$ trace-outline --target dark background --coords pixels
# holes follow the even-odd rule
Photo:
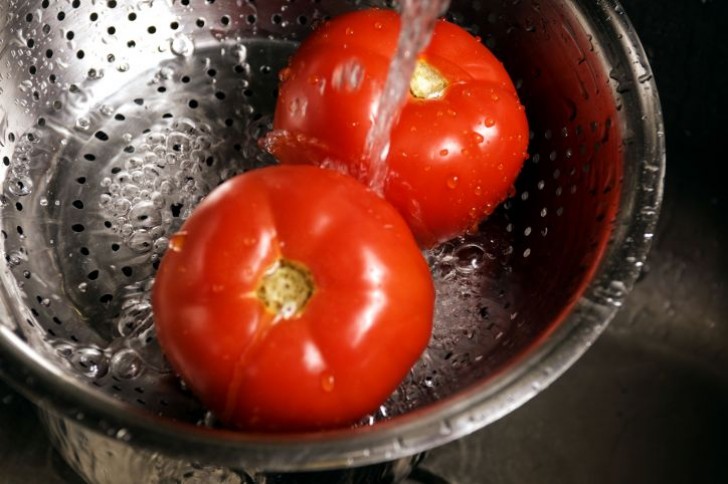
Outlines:
[[[728,483],[728,255],[728,230],[725,140],[728,136],[728,43],[720,35],[728,31],[728,2],[721,0],[625,0],[623,4],[646,48],[660,92],[666,125],[668,162],[663,211],[645,274],[606,333],[583,359],[541,395],[507,417],[476,434],[431,453],[424,468],[459,483]],[[31,404],[0,382],[0,483],[75,483],[79,481],[49,446]]]

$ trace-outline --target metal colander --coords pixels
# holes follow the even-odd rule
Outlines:
[[[351,9],[380,4],[362,1],[67,0],[11,1],[0,3],[0,175],[1,269],[0,372],[41,407],[55,444],[86,480],[97,482],[251,482],[278,482],[276,473],[371,466],[346,478],[395,481],[406,476],[418,453],[481,428],[526,401],[563,372],[594,341],[630,289],[644,261],[661,198],[664,144],[658,97],[646,57],[621,7],[615,1],[454,1],[447,16],[478,36],[505,64],[526,107],[531,129],[530,154],[512,197],[474,233],[446,243],[426,253],[437,287],[436,321],[431,345],[403,384],[379,410],[351,429],[300,435],[255,435],[222,429],[170,371],[155,341],[148,290],[169,238],[204,196],[222,181],[238,173],[274,162],[256,143],[270,128],[279,72],[300,41],[322,20]]]

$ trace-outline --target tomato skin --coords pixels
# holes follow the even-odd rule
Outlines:
[[[480,42],[458,26],[442,20],[437,23],[431,42],[419,58],[437,71],[448,83],[443,95],[435,99],[421,99],[409,94],[393,130],[386,162],[390,169],[383,194],[401,213],[422,245],[429,246],[453,237],[473,227],[507,197],[527,155],[528,123],[512,82],[502,65]],[[400,21],[396,12],[375,9],[349,13],[331,20],[305,40],[281,75],[282,80],[274,120],[274,133],[267,144],[268,149],[283,163],[308,163],[342,167],[367,183],[368,160],[364,159],[366,138],[376,116],[377,105],[397,43]],[[360,83],[341,83],[355,69],[358,65]]]
[[[377,408],[399,384],[429,342],[434,295],[430,272],[407,226],[395,209],[350,177],[311,166],[277,166],[256,170],[229,180],[204,199],[171,242],[161,264],[153,288],[153,306],[158,339],[173,368],[182,376],[190,388],[222,421],[245,430],[294,431],[327,428],[350,424]],[[281,259],[308,269],[316,289],[298,315],[282,320],[265,307],[257,292],[265,273]]]

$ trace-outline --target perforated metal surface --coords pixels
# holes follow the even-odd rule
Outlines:
[[[0,8],[0,17],[9,19],[0,37],[0,62],[5,68],[0,83],[0,154],[3,158],[2,225],[6,269],[2,275],[13,320],[4,321],[39,354],[77,381],[165,420],[215,424],[168,370],[155,341],[148,294],[154,271],[169,238],[201,198],[225,178],[272,161],[255,143],[269,128],[279,72],[297,43],[318,21],[359,5],[336,1],[284,2],[141,1],[137,2],[36,2],[10,2]],[[603,7],[616,17],[604,22],[600,6],[541,4],[537,2],[455,2],[448,16],[482,38],[504,62],[515,81],[531,125],[530,155],[513,196],[479,230],[428,252],[438,294],[434,337],[427,351],[393,398],[363,424],[424,408],[435,416],[452,398],[462,403],[474,388],[486,396],[528,368],[508,366],[529,351],[544,353],[543,339],[554,332],[564,338],[583,320],[605,321],[624,296],[643,263],[645,240],[656,215],[662,161],[659,114],[649,69],[634,38],[626,37],[631,49],[603,41],[628,27],[615,7]],[[412,453],[488,423],[538,391],[580,353],[581,348],[543,367],[532,386],[496,404],[499,410],[451,416],[410,437],[394,433],[372,450],[355,449],[345,458],[357,463]],[[589,301],[568,325],[561,324],[594,274],[602,255],[620,251],[620,269],[592,286]],[[602,326],[589,326],[582,340],[588,345]],[[282,457],[273,467],[303,465]],[[491,378],[505,373],[508,378],[488,387]],[[648,127],[639,116],[653,116]],[[113,437],[119,429],[104,429]]]

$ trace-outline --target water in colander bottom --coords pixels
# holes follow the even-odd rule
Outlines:
[[[236,174],[275,162],[256,142],[271,128],[278,73],[296,47],[293,43],[269,40],[247,40],[234,46],[195,48],[190,44],[178,45],[179,57],[136,75],[122,88],[99,88],[103,80],[90,78],[69,92],[58,108],[18,141],[5,184],[2,211],[9,264],[28,304],[29,332],[36,334],[66,366],[107,393],[162,414],[212,425],[214,421],[170,371],[155,340],[149,292],[156,269],[170,239],[199,201],[217,185]],[[498,212],[477,233],[460,237],[425,253],[434,278],[437,294],[433,339],[425,353],[393,397],[362,423],[372,423],[445,396],[488,371],[488,355],[504,341],[516,315],[509,310],[516,286],[508,262],[512,251],[507,213]]]

